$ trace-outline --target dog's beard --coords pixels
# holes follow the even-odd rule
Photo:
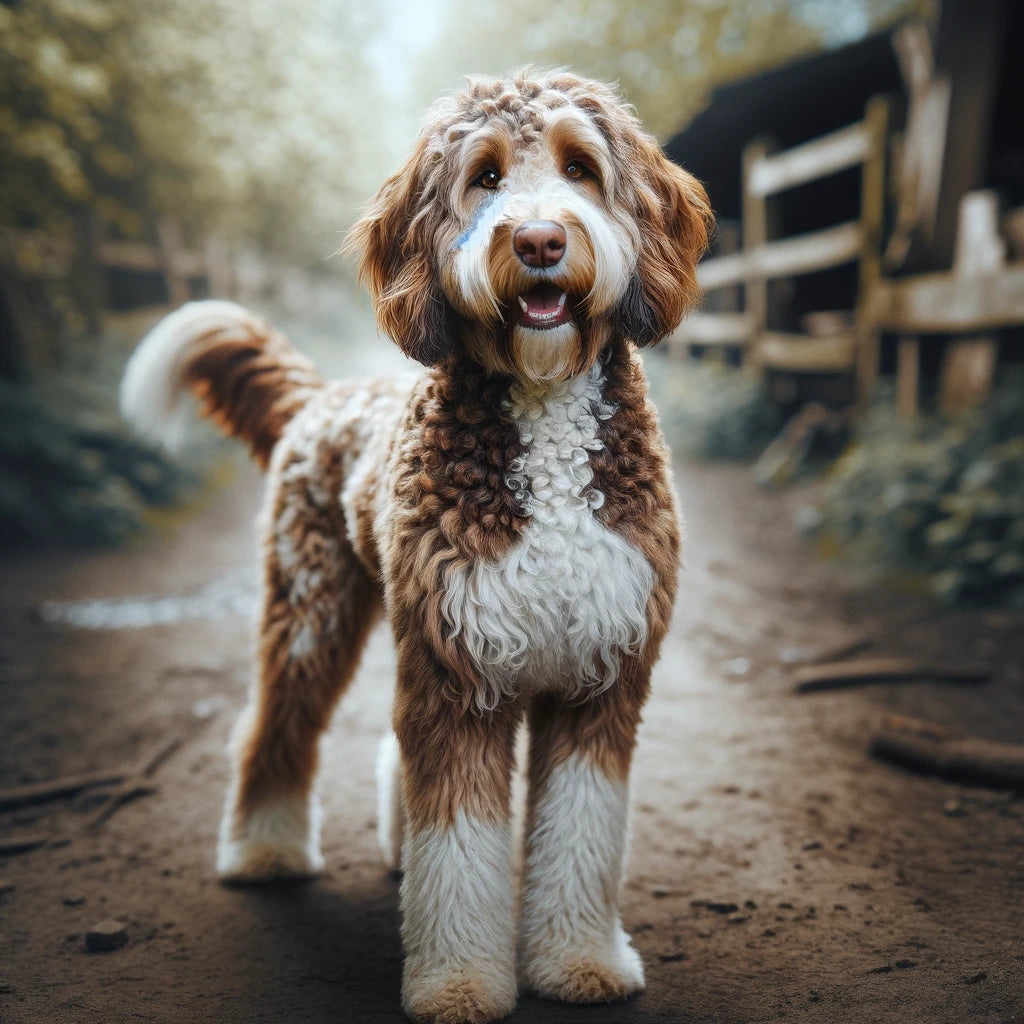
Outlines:
[[[614,335],[615,316],[609,315],[590,320],[577,317],[556,327],[538,330],[507,323],[491,327],[466,322],[462,342],[468,355],[487,370],[508,375],[525,384],[538,386],[576,376],[589,370]]]
[[[581,334],[576,322],[570,321],[555,327],[540,330],[517,325],[512,328],[511,346],[514,360],[520,375],[527,381],[537,383],[560,380],[572,375],[579,362]]]

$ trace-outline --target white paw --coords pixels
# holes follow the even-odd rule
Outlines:
[[[521,961],[521,973],[524,986],[540,996],[562,1002],[582,1004],[620,1001],[643,990],[645,986],[642,960],[621,929],[615,940],[605,948],[591,946],[572,949],[537,948],[524,954]]]
[[[250,883],[313,877],[323,869],[323,859],[319,851],[318,816],[306,799],[283,799],[252,811],[241,821],[229,808],[222,821],[217,853],[217,875],[225,882]]]
[[[425,968],[408,959],[403,974],[403,1006],[410,1019],[418,1024],[486,1024],[508,1017],[515,1009],[517,994],[516,982],[510,964],[506,967],[479,962],[465,967]]]

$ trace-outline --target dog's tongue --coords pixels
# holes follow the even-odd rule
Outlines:
[[[572,318],[567,306],[567,294],[555,285],[542,283],[518,296],[519,314],[519,323],[524,326],[536,329],[542,329],[559,326]]]

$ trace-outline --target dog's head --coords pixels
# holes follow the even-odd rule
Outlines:
[[[412,357],[431,366],[461,348],[485,368],[533,381],[563,378],[585,370],[614,336],[623,335],[639,345],[653,344],[670,332],[697,298],[696,263],[706,246],[712,217],[704,189],[692,176],[670,161],[611,87],[562,72],[538,78],[523,70],[510,80],[471,78],[465,91],[443,99],[428,112],[414,152],[405,167],[384,184],[367,213],[352,229],[350,244],[361,251],[360,274],[372,293],[379,325]]]

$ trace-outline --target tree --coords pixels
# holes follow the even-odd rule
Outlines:
[[[656,134],[665,137],[680,129],[702,107],[712,86],[782,63],[796,56],[857,38],[872,29],[927,4],[921,0],[755,0],[740,5],[733,0],[652,0],[640,5],[627,0],[560,0],[525,0],[514,5],[467,0],[452,0],[447,18],[429,53],[424,54],[419,80],[421,96],[460,84],[450,75],[453,68],[501,75],[522,64],[550,67],[567,66],[587,76],[620,83],[626,97]],[[432,55],[444,54],[443,64]]]

